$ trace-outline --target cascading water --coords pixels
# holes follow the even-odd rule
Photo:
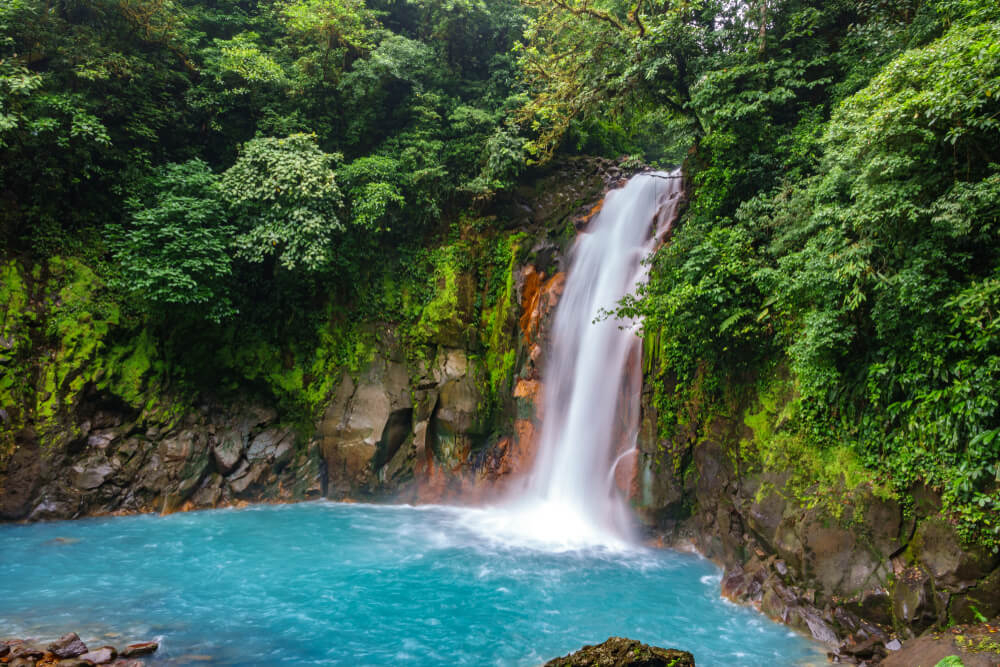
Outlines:
[[[534,541],[571,547],[600,545],[617,546],[631,542],[631,523],[626,500],[615,484],[615,470],[635,452],[638,374],[628,368],[638,357],[637,322],[620,320],[607,314],[648,276],[648,266],[642,261],[658,246],[673,220],[681,190],[679,175],[658,172],[634,176],[624,188],[608,193],[599,213],[572,248],[565,289],[556,309],[543,375],[543,418],[533,472],[508,515],[501,514],[490,521],[490,530],[506,536],[514,535]]]

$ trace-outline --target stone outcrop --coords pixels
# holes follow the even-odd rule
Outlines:
[[[274,409],[252,405],[214,406],[208,403],[168,423],[139,414],[96,392],[87,394],[78,407],[78,434],[60,446],[35,451],[37,465],[19,470],[15,486],[10,467],[0,491],[0,518],[38,520],[124,512],[164,512],[229,505],[241,502],[319,498],[323,492],[318,448],[281,424]],[[21,490],[28,487],[34,489],[24,500]]]
[[[789,482],[789,475],[752,468],[739,448],[751,447],[755,433],[741,416],[714,416],[705,424],[695,420],[668,440],[659,440],[655,426],[657,417],[648,390],[644,397],[640,439],[639,508],[649,529],[660,536],[661,543],[691,545],[726,568],[721,593],[732,600],[752,604],[773,618],[790,625],[826,644],[841,661],[873,664],[893,653],[891,649],[931,628],[995,617],[1000,598],[1000,556],[964,548],[955,528],[938,514],[938,503],[925,501],[933,495],[926,489],[915,489],[914,512],[906,512],[898,502],[884,499],[866,487],[843,490],[836,504],[809,504]]]
[[[517,251],[498,302],[489,313],[490,322],[476,321],[479,306],[490,298],[470,272],[442,276],[441,288],[405,341],[391,323],[366,323],[375,347],[357,368],[344,368],[311,427],[260,397],[184,399],[139,374],[153,363],[155,344],[143,334],[110,383],[93,350],[106,343],[98,337],[115,323],[113,314],[100,321],[90,314],[75,323],[81,334],[67,335],[50,357],[72,359],[77,366],[49,364],[32,413],[15,405],[0,408],[0,520],[43,520],[128,512],[169,512],[256,502],[373,497],[432,502],[462,494],[473,497],[488,494],[530,463],[538,415],[539,377],[547,324],[563,288],[562,256],[577,229],[583,229],[607,189],[621,184],[624,170],[612,160],[573,159],[535,173],[535,178],[496,202],[490,215],[495,227],[507,234],[517,230]],[[35,298],[28,290],[25,313],[4,323],[4,332],[20,345],[47,314],[48,291]],[[14,346],[0,350],[0,371],[32,372],[21,357],[35,348]],[[98,281],[86,267],[70,261],[51,266],[87,286]]]
[[[20,639],[16,638],[0,639],[0,662],[15,667],[53,666],[68,667],[91,667],[95,665],[107,665],[111,667],[142,667],[144,663],[134,658],[151,655],[158,650],[159,644],[154,641],[137,643],[128,646],[119,652],[114,646],[105,646],[89,650],[76,633],[68,633],[59,639],[50,643],[46,647],[32,639]]]
[[[69,633],[48,645],[48,650],[60,659],[73,658],[87,653],[88,649],[76,633]]]
[[[655,647],[637,641],[619,637],[611,637],[601,644],[595,645],[587,645],[575,652],[565,656],[553,659],[545,663],[545,667],[696,667],[692,654],[685,651]]]

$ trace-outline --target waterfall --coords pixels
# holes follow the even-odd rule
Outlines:
[[[608,193],[597,216],[578,237],[570,253],[566,285],[555,312],[542,373],[543,386],[542,421],[532,474],[514,502],[511,516],[502,516],[489,527],[491,531],[569,547],[629,544],[632,540],[632,522],[626,495],[615,484],[616,471],[622,466],[635,464],[640,382],[638,322],[618,320],[612,313],[619,301],[647,278],[648,266],[644,261],[658,245],[674,219],[681,189],[679,174],[658,172],[636,175],[622,188]]]

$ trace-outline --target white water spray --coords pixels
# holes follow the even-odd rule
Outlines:
[[[634,176],[625,187],[607,194],[600,212],[573,246],[565,289],[557,307],[542,376],[544,414],[532,476],[513,507],[485,518],[489,530],[500,536],[568,548],[587,546],[622,547],[632,542],[632,522],[625,497],[615,486],[615,470],[635,449],[639,373],[628,373],[630,360],[638,361],[637,323],[608,316],[622,299],[647,278],[648,266],[642,261],[658,246],[673,220],[681,192],[679,173],[655,173]]]

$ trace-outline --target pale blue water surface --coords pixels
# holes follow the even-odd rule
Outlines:
[[[720,571],[697,555],[642,548],[547,550],[495,539],[478,528],[479,511],[459,508],[355,505],[313,502],[156,516],[151,515],[0,526],[0,635],[50,638],[71,630],[97,645],[158,639],[162,645],[150,664],[533,665],[616,635],[693,652],[699,667],[824,664],[821,648],[757,613],[719,598]]]

